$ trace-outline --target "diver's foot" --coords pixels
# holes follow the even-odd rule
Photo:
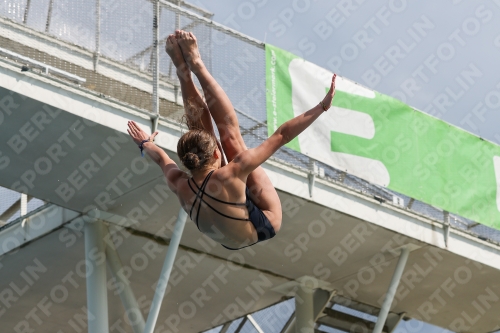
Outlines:
[[[191,73],[189,68],[184,58],[181,50],[179,46],[175,35],[171,33],[168,37],[166,41],[165,49],[167,53],[170,57],[173,63],[176,68],[176,72],[179,80],[189,80],[191,77]]]
[[[188,66],[187,65],[185,61],[181,50],[179,46],[175,35],[174,34],[170,34],[167,38],[166,42],[165,49],[167,53],[170,57],[174,65],[177,69],[184,69]]]
[[[192,72],[196,74],[200,69],[204,67],[203,61],[201,60],[201,56],[199,51],[196,38],[193,33],[180,30],[176,30],[176,38],[181,50],[185,60]]]

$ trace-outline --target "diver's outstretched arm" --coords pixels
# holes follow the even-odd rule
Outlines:
[[[270,136],[267,140],[257,147],[243,152],[233,160],[233,167],[240,178],[245,179],[255,169],[263,163],[279,149],[301,133],[309,126],[324,112],[330,107],[335,93],[335,83],[336,75],[334,74],[332,78],[330,89],[324,99],[316,106],[304,113],[286,122],[279,127],[274,134]]]
[[[129,121],[127,131],[134,141],[138,146],[142,145],[144,151],[154,162],[160,166],[167,180],[167,183],[170,189],[177,194],[178,182],[185,173],[180,170],[175,162],[168,155],[165,151],[154,144],[153,141],[158,132],[155,132],[148,136],[134,121]]]

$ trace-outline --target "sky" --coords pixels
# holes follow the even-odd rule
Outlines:
[[[289,51],[307,60],[384,94],[392,96],[419,110],[427,113],[492,142],[500,145],[500,131],[497,126],[500,122],[500,66],[496,63],[500,56],[500,1],[478,1],[446,0],[438,1],[396,0],[392,1],[372,0],[284,0],[280,1],[258,0],[196,0],[190,2],[215,14],[213,20],[235,29],[249,36]],[[397,332],[412,332],[443,333],[443,329],[411,321],[398,326]]]
[[[190,2],[214,13],[214,20],[254,38],[279,47],[298,55],[307,60],[384,94],[392,96],[421,111],[425,112],[490,141],[500,144],[500,132],[497,128],[500,121],[500,67],[496,62],[500,55],[500,1],[471,1],[453,0],[437,1],[395,0],[391,1],[367,0],[290,0],[280,1],[258,0],[196,0]]]

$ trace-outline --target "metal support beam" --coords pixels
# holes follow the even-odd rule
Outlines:
[[[123,267],[113,242],[109,236],[109,229],[105,227],[106,238],[107,240],[106,252],[107,262],[111,272],[116,280],[123,288],[119,294],[130,323],[135,333],[144,333],[145,322],[142,314],[130,285],[128,278],[123,273]]]
[[[22,217],[26,215],[27,213],[27,208],[28,198],[27,194],[22,193],[21,195],[20,202],[20,216]]]
[[[295,330],[295,323],[296,319],[295,316],[295,312],[291,314],[291,315],[287,322],[285,324],[281,332],[279,333],[293,333]]]
[[[378,316],[380,312],[380,309],[376,307],[356,301],[342,296],[337,295],[332,298],[333,303],[348,308],[361,312],[374,316]]]
[[[382,333],[383,328],[385,324],[388,314],[396,292],[398,286],[403,272],[409,255],[410,249],[407,245],[401,248],[401,253],[387,292],[378,317],[376,324],[374,328],[373,333]]]
[[[334,293],[319,288],[314,290],[310,289],[312,291],[313,307],[313,317],[312,321],[314,327],[319,317],[323,312],[328,305]],[[297,331],[298,327],[296,321],[296,311],[295,315],[292,321],[289,320],[289,324],[286,329],[285,333],[291,333]],[[297,295],[296,297],[296,303],[297,301]]]
[[[295,298],[296,316],[296,333],[314,333],[314,326],[315,322],[314,313],[314,290],[302,284],[298,287]]]
[[[318,317],[321,316],[324,309],[329,303],[335,292],[331,287],[330,283],[317,279],[311,276],[303,276],[298,278],[294,281],[290,281],[276,287],[272,290],[283,294],[287,297],[291,296],[295,294],[295,313],[289,319],[282,329],[281,333],[303,332],[305,333],[314,332],[315,323]]]
[[[109,329],[108,316],[108,310],[106,280],[106,263],[104,237],[104,232],[102,222],[93,220],[85,223],[85,254],[87,265],[87,276],[86,280],[87,292],[88,333],[107,333]]]
[[[338,330],[350,332],[363,332],[361,331],[371,332],[371,330],[374,326],[374,322],[350,314],[329,308],[327,308],[323,311],[326,315],[318,320],[318,324],[324,325]],[[384,327],[384,332],[388,332],[387,326]]]
[[[257,331],[259,333],[264,333],[264,332],[260,326],[249,313],[247,316],[246,316],[251,323]]]
[[[0,221],[1,221],[7,222],[18,210],[22,210],[22,199],[23,194],[21,194],[21,197],[17,200],[0,215]],[[33,197],[29,196],[27,196],[27,202],[29,202]],[[27,211],[24,213],[21,212],[20,216],[26,215]],[[0,222],[0,226],[3,224]]]
[[[27,221],[29,220],[27,218],[23,218],[27,215],[28,211],[28,198],[27,194],[21,193],[20,202],[20,217],[22,218],[21,227],[23,228],[24,234],[24,241],[28,239]]]
[[[406,315],[406,313],[402,312],[404,313],[397,314],[393,313],[389,313],[389,315],[386,321],[386,324],[388,328],[388,333],[393,333],[401,321]]]
[[[146,324],[146,327],[143,333],[153,333],[154,329],[159,313],[161,305],[167,286],[169,278],[174,262],[186,221],[187,217],[187,213],[181,208],[178,215],[174,230],[167,252],[165,260],[156,289]]]
[[[219,332],[220,333],[226,333],[231,325],[232,322],[227,322],[227,323],[223,325],[223,326]]]
[[[240,323],[237,328],[234,332],[235,333],[240,333],[240,332],[247,321],[247,317],[245,316]]]

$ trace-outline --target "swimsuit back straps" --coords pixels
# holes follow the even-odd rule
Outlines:
[[[199,215],[202,201],[204,203],[211,209],[220,215],[227,218],[235,220],[246,221],[250,221],[250,218],[240,218],[227,215],[221,212],[208,203],[207,201],[203,199],[203,196],[206,195],[210,198],[216,201],[230,205],[237,206],[245,206],[247,203],[236,203],[220,200],[206,193],[205,192],[206,187],[211,176],[215,170],[212,170],[205,178],[201,186],[199,188],[193,179],[194,184],[198,190],[197,192],[192,188],[190,181],[192,178],[188,180],[188,184],[190,188],[196,195],[196,197],[191,208],[189,216],[191,217],[192,211],[199,197],[197,213],[195,222],[199,230]]]
[[[199,209],[200,211],[202,197],[204,193],[204,190],[208,181],[214,170],[212,170],[205,178],[200,188],[198,188],[198,192],[196,193],[195,191],[196,196],[189,213],[190,218],[192,219],[191,215],[194,207],[198,199],[200,199],[200,200],[197,212],[196,220],[195,222],[199,230]],[[193,192],[195,192],[194,191],[191,186],[189,180],[188,181],[189,187],[190,187]],[[195,183],[193,178],[193,183]]]

